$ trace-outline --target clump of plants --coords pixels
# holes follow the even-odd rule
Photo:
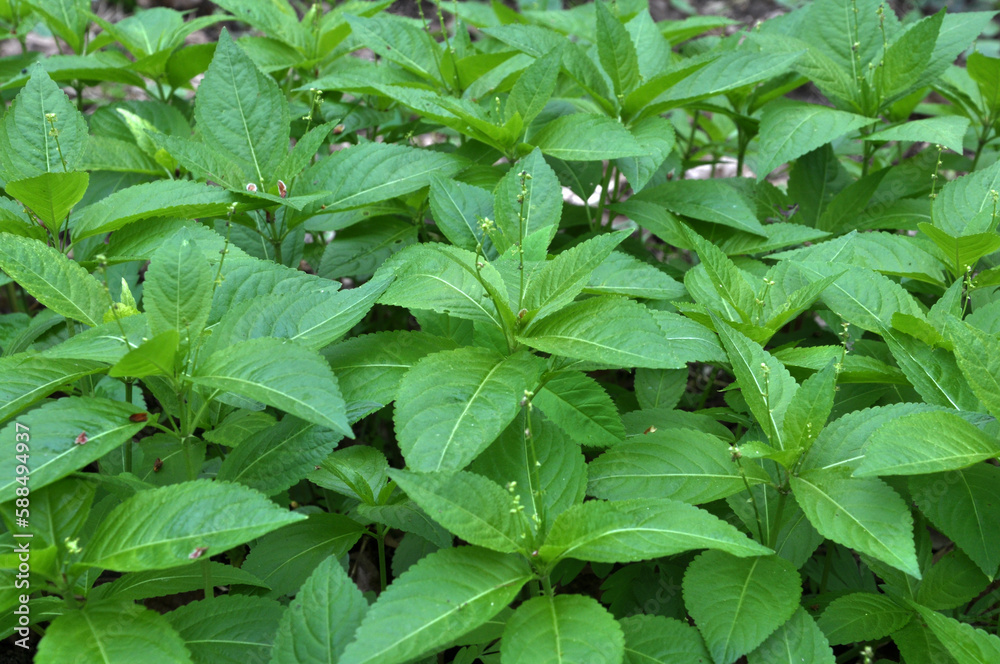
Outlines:
[[[0,633],[39,662],[605,664],[667,662],[985,664],[1000,661],[1000,401],[999,64],[991,12],[938,13],[904,23],[878,0],[821,0],[753,27],[706,15],[656,23],[641,0],[559,7],[559,3],[425,4],[416,20],[386,13],[389,2],[301,3],[215,0],[216,12],[199,18],[158,7],[109,23],[82,0],[0,2],[0,27],[23,51],[0,59],[0,186],[0,349]],[[28,34],[52,35],[62,52],[47,57],[29,49]]]

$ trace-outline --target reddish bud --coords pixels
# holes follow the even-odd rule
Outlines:
[[[79,434],[73,442],[78,445],[82,445],[88,442],[88,434],[84,431]]]
[[[154,462],[153,468],[153,472],[155,473],[159,472],[162,468],[163,464],[162,460],[160,458],[156,458]]]
[[[136,413],[130,415],[129,420],[134,423],[145,422],[148,420],[148,413],[144,412]]]
[[[189,556],[189,560],[190,559],[194,560],[199,558],[207,551],[207,547],[196,547]]]
[[[287,196],[287,187],[282,180],[278,180],[277,184],[280,197],[285,199]]]
[[[246,188],[247,192],[256,192],[257,188],[256,184],[252,183],[247,183]]]

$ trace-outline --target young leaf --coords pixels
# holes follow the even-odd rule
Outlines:
[[[281,619],[273,645],[272,664],[306,664],[319,661],[336,662],[360,625],[368,609],[368,603],[335,556],[331,556],[318,566],[296,595]]]
[[[611,80],[616,98],[621,99],[633,89],[639,80],[639,65],[636,49],[628,32],[619,20],[608,8],[603,1],[598,0],[595,4],[597,22],[596,29],[598,55],[603,68]]]
[[[716,663],[731,664],[741,656],[757,648],[770,635],[793,615],[799,607],[801,582],[798,574],[790,563],[776,556],[765,556],[738,558],[722,551],[708,551],[698,556],[688,567],[684,575],[683,588],[685,604],[706,642]]]
[[[5,234],[0,249],[0,268],[43,305],[61,315],[94,327],[100,324],[109,301],[102,284],[77,263],[69,259],[56,249],[34,239]]]
[[[754,416],[769,438],[779,449],[784,450],[789,446],[783,435],[783,424],[786,412],[795,397],[799,387],[783,365],[776,358],[728,324],[713,316],[714,324],[729,357],[734,373],[741,388],[741,392]]]
[[[196,561],[180,567],[175,567],[168,570],[158,570],[128,573],[109,583],[103,584],[92,589],[88,599],[139,600],[204,589],[204,561]],[[213,583],[217,585],[240,585],[267,588],[265,584],[248,572],[230,565],[209,561],[209,566]]]
[[[527,310],[531,320],[539,320],[563,307],[573,301],[586,285],[595,269],[611,254],[612,250],[631,235],[631,231],[621,231],[616,233],[599,235],[562,252],[554,259],[545,263],[538,271],[534,273],[525,288],[522,306]]]
[[[394,581],[367,613],[356,633],[355,640],[345,649],[339,664],[403,664],[448,643],[491,618],[512,600],[532,575],[523,557],[497,553],[473,547],[462,547],[434,552],[419,561]]]
[[[234,344],[212,354],[197,366],[190,380],[218,391],[229,391],[283,410],[295,416],[354,438],[346,417],[346,408],[334,375],[322,357],[294,343],[272,338],[264,337]]]
[[[188,340],[196,338],[202,331],[207,323],[212,301],[212,284],[214,277],[208,264],[192,238],[182,229],[155,253],[146,274],[143,301],[151,331],[155,335],[172,330],[176,331]]]
[[[557,516],[583,500],[585,493],[587,469],[585,458],[575,440],[549,420],[534,414],[531,420],[531,436],[526,435],[526,422],[520,417],[516,418],[504,431],[470,466],[471,471],[491,479],[498,485],[511,488],[523,507],[525,517],[533,524],[537,523],[539,532],[545,532]]]
[[[545,107],[555,90],[563,53],[560,48],[555,48],[537,59],[523,71],[511,90],[504,111],[507,120],[515,113],[519,113],[525,126],[530,125],[532,121]]]
[[[563,206],[561,185],[554,171],[545,161],[540,150],[536,149],[516,163],[499,182],[495,192],[494,205],[496,226],[500,232],[499,236],[493,238],[499,252],[504,253],[511,247],[521,242],[525,252],[525,260],[544,260],[548,246],[558,227]]]
[[[412,500],[433,518],[454,534],[471,544],[503,553],[513,553],[522,550],[528,541],[523,538],[525,524],[510,494],[494,482],[470,472],[409,473],[405,471],[393,470],[388,474]]]
[[[100,458],[129,439],[146,425],[130,421],[130,416],[143,411],[133,405],[107,399],[90,397],[65,397],[44,404],[19,417],[17,423],[11,422],[1,432],[14,442],[15,432],[22,432],[26,426],[30,431],[31,449],[29,462],[31,489],[37,490],[60,479]],[[0,462],[0,467],[8,473],[0,486],[0,503],[13,499],[19,485],[15,468],[20,462],[11,454]]]
[[[58,617],[47,627],[45,637],[39,642],[35,661],[41,664],[57,664],[77,660],[121,664],[138,661],[167,661],[179,664],[192,664],[192,660],[183,640],[171,626],[168,620],[157,612],[131,602],[114,601],[110,602],[88,602],[84,608],[67,611]]]
[[[134,571],[169,568],[187,564],[202,549],[210,556],[305,518],[279,507],[259,493],[236,484],[198,480],[139,492],[120,504],[105,517],[86,548],[83,560],[84,565],[120,571]]]
[[[995,335],[991,336],[965,322],[951,321],[946,330],[946,334],[953,344],[955,357],[958,367],[967,380],[972,390],[989,412],[995,417],[1000,417],[1000,342]]]
[[[34,212],[54,236],[57,235],[69,212],[83,198],[89,183],[89,175],[84,172],[52,172],[41,174],[31,178],[7,182],[5,189],[7,193],[17,199]]]
[[[400,385],[394,419],[400,448],[410,468],[420,472],[462,469],[487,447],[516,415],[525,391],[536,388],[542,369],[538,360],[523,352],[506,358],[493,351],[480,348],[463,348],[433,354],[419,361],[407,374]]]
[[[547,595],[533,598],[520,605],[507,622],[501,643],[501,657],[504,664],[561,664],[565,662],[586,662],[590,664],[619,664],[622,660],[625,646],[622,629],[612,615],[595,599],[579,595]]]
[[[48,173],[72,170],[82,155],[88,138],[88,128],[83,116],[69,100],[63,91],[52,81],[40,63],[32,67],[30,79],[6,112],[0,125],[0,172],[6,180],[18,180]]]
[[[732,526],[709,513],[686,503],[664,498],[637,498],[630,500],[610,502],[592,501],[571,508],[557,518],[539,553],[542,559],[550,562],[568,558],[598,562],[629,562],[656,558],[702,548],[720,549],[736,556],[756,556],[769,554],[770,550],[748,538]]]
[[[72,383],[77,379],[101,371],[104,367],[103,363],[85,360],[59,359],[35,355],[21,354],[0,358],[0,374],[5,378],[0,388],[0,423],[63,387]]]
[[[789,402],[783,423],[784,439],[789,449],[808,449],[825,426],[832,410],[837,387],[838,371],[835,361],[831,361],[822,369],[805,380]]]
[[[870,439],[864,451],[865,456],[854,476],[893,475],[916,475],[961,469],[983,460],[1000,456],[1000,445],[990,436],[974,425],[954,414],[942,411],[934,411],[909,415],[889,423],[877,430]]]
[[[211,139],[212,147],[240,166],[245,175],[263,191],[273,184],[275,167],[287,153],[290,123],[287,104],[275,81],[258,70],[255,64],[231,38],[227,30],[223,29],[212,61],[199,87],[194,111],[198,130],[203,136]]]
[[[791,478],[791,485],[797,501],[813,526],[825,537],[869,555],[919,579],[920,573],[913,537],[913,519],[905,502],[891,487],[876,478],[850,478],[833,469],[806,472]]]
[[[456,246],[469,251],[475,251],[478,244],[482,244],[484,254],[488,254],[488,249],[493,244],[481,229],[481,222],[494,217],[493,206],[493,196],[484,189],[448,178],[434,176],[431,180],[429,202],[433,218],[438,227],[448,240]]]

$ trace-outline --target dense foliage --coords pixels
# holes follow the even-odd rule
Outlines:
[[[559,3],[427,5],[418,20],[387,14],[388,1],[313,5],[302,16],[287,1],[216,0],[218,12],[200,18],[155,8],[112,23],[91,14],[88,0],[0,0],[5,37],[53,34],[63,52],[46,57],[30,51],[0,59],[0,86],[7,106],[0,125],[0,280],[7,308],[0,318],[0,625],[11,649],[31,645],[37,663],[113,662],[622,664],[904,662],[908,664],[994,664],[1000,660],[1000,424],[999,60],[972,48],[994,14],[941,12],[904,24],[877,0],[822,0],[745,30],[712,16],[654,23],[643,0],[559,7]],[[195,31],[218,40],[191,44]]]

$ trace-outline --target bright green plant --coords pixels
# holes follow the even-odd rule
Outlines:
[[[390,3],[353,0],[336,6],[216,0],[218,13],[197,19],[155,8],[111,24],[80,0],[0,0],[0,25],[23,53],[0,59],[0,91],[8,105],[0,123],[0,279],[6,307],[0,315],[0,633],[41,662],[497,663],[992,663],[1000,660],[1000,424],[1000,161],[1000,64],[991,41],[970,52],[994,13],[939,13],[904,23],[877,0],[818,0],[746,31],[714,16],[656,23],[641,0],[562,7],[557,3],[436,4],[415,20],[384,13]],[[58,37],[61,54],[44,57],[27,49],[29,32]],[[112,101],[125,85],[145,92],[142,100]],[[196,30],[219,35],[209,44],[185,44]]]

